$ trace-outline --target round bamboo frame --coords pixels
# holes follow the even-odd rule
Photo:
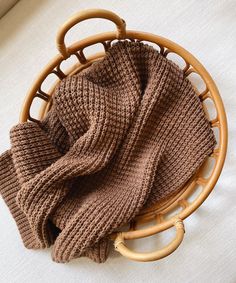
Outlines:
[[[110,236],[114,241],[115,250],[119,252],[124,256],[133,260],[140,261],[151,261],[160,259],[170,254],[179,246],[183,239],[184,235],[184,227],[183,220],[195,211],[203,202],[208,196],[213,189],[219,177],[224,164],[227,148],[227,123],[225,111],[222,101],[215,83],[209,74],[200,62],[190,53],[182,47],[175,43],[163,37],[148,33],[126,29],[125,21],[115,14],[106,10],[93,9],[80,12],[71,17],[59,30],[57,37],[57,46],[59,54],[54,57],[38,76],[33,85],[26,96],[20,116],[20,122],[31,121],[37,122],[44,117],[50,108],[52,100],[51,100],[56,84],[65,77],[75,74],[88,67],[95,61],[101,59],[114,40],[127,39],[133,41],[146,41],[155,44],[163,56],[168,56],[169,53],[174,53],[179,55],[184,60],[185,64],[183,71],[186,77],[193,73],[198,74],[204,82],[206,86],[205,90],[199,93],[199,97],[203,103],[207,99],[213,100],[216,113],[216,117],[211,121],[206,106],[204,108],[208,117],[212,128],[217,128],[219,132],[219,141],[217,146],[198,171],[183,187],[179,192],[163,202],[142,210],[129,225],[129,230],[121,232],[117,231]],[[101,18],[109,20],[115,23],[117,30],[116,32],[107,32],[88,37],[67,47],[64,40],[67,32],[75,25],[90,18]],[[162,249],[154,252],[141,253],[130,250],[125,244],[125,240],[137,239],[150,236],[165,230],[173,226],[176,228],[176,237],[171,243]],[[101,52],[87,58],[83,51],[87,47],[98,43],[102,44],[105,52]],[[38,119],[32,117],[30,111],[32,103],[35,97],[41,98],[42,103],[38,117]],[[42,90],[42,84],[51,73],[57,76],[57,81],[51,86],[50,90],[46,92]],[[62,70],[61,63],[73,55],[75,55],[79,62],[74,65],[65,71]],[[206,164],[211,157],[215,160],[213,168],[207,178],[203,176],[208,169]],[[156,224],[151,227],[143,229],[137,227],[140,223],[144,223],[155,220]],[[198,185],[202,187],[201,191],[193,201],[189,201],[189,197],[196,193]],[[172,217],[167,216],[172,212]]]

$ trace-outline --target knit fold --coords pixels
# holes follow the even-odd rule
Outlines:
[[[80,73],[63,79],[55,89],[52,106],[44,119],[38,123],[32,122],[21,123],[13,127],[10,132],[11,148],[0,156],[0,191],[16,222],[25,246],[29,248],[45,248],[53,244],[52,257],[55,262],[67,262],[77,257],[86,256],[98,263],[104,262],[108,257],[110,245],[109,235],[117,229],[132,220],[143,208],[166,199],[177,193],[201,165],[217,144],[198,97],[189,80],[185,77],[183,72],[177,65],[160,54],[154,48],[140,42],[118,41],[108,50],[104,58]]]

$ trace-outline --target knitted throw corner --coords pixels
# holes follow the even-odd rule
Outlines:
[[[137,42],[120,41],[110,48],[103,59],[80,73],[63,79],[55,90],[52,107],[45,118],[38,123],[30,122],[21,123],[13,127],[10,132],[11,148],[0,156],[0,191],[15,220],[25,246],[29,248],[46,248],[53,244],[53,261],[66,262],[78,257],[86,256],[97,262],[105,262],[109,252],[109,234],[132,219],[142,208],[163,200],[178,192],[186,182],[197,170],[216,145],[214,135],[206,118],[200,101],[189,80],[185,78],[182,70],[150,46]]]

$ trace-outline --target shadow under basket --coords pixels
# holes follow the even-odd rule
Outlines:
[[[96,61],[101,59],[114,41],[125,39],[132,41],[140,41],[145,42],[155,47],[162,55],[167,57],[179,65],[185,74],[191,81],[196,90],[203,105],[204,110],[216,137],[217,145],[213,152],[196,173],[183,187],[177,194],[173,195],[169,199],[142,210],[131,223],[128,223],[126,230],[114,232],[110,237],[114,242],[115,250],[119,252],[124,256],[130,259],[138,261],[154,261],[170,255],[179,246],[183,239],[185,230],[183,220],[195,211],[204,201],[213,189],[219,177],[224,164],[227,147],[227,122],[223,104],[217,88],[212,78],[200,62],[191,54],[186,50],[177,44],[163,37],[149,33],[131,30],[127,30],[125,21],[112,12],[106,10],[94,9],[78,12],[62,25],[58,32],[56,41],[59,54],[54,57],[38,76],[28,93],[24,102],[20,117],[20,122],[31,121],[36,122],[44,117],[50,109],[52,101],[51,97],[57,84],[64,78],[77,73],[88,67]],[[64,41],[66,33],[75,25],[83,21],[92,18],[100,18],[112,21],[116,26],[116,31],[97,34],[86,38],[75,43],[68,47],[66,46]],[[176,229],[176,236],[168,245],[161,249],[153,252],[137,252],[130,249],[125,245],[125,240],[133,240],[151,236],[174,226]],[[96,50],[97,45],[102,51],[86,56],[88,49]],[[138,228],[138,226],[144,226],[148,224],[146,228]]]

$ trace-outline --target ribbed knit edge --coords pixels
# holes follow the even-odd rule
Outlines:
[[[16,203],[21,211],[26,215],[32,229],[32,232],[42,248],[47,248],[55,241],[54,229],[52,229],[52,223],[48,222],[50,213],[57,203],[52,201],[52,199],[58,199],[63,193],[59,188],[55,194],[49,195],[45,192],[46,203],[45,207],[41,206],[37,199],[31,203],[21,203],[22,196],[28,183],[32,183],[32,179],[58,159],[61,155],[52,143],[45,131],[36,123],[30,122],[26,123],[20,123],[12,128],[10,132],[11,143],[12,147],[11,150],[13,161],[20,187],[16,196]],[[38,207],[38,211],[37,215],[34,213],[27,214],[27,208],[29,205]],[[37,219],[38,226],[36,226],[34,220],[36,217]],[[32,194],[32,191],[27,191],[28,195]],[[40,194],[40,191],[36,191],[36,194]]]
[[[104,238],[90,248],[85,251],[84,255],[92,260],[97,263],[103,263],[107,260],[109,253],[109,252],[111,245],[111,240],[108,238]],[[75,255],[75,259],[77,256],[78,255]]]
[[[16,203],[16,196],[20,188],[16,173],[12,159],[11,151],[7,149],[0,157],[0,192],[14,219],[17,226],[25,247],[31,249],[35,249],[42,248],[42,246],[36,239],[32,231],[29,223],[24,213],[21,211]]]

